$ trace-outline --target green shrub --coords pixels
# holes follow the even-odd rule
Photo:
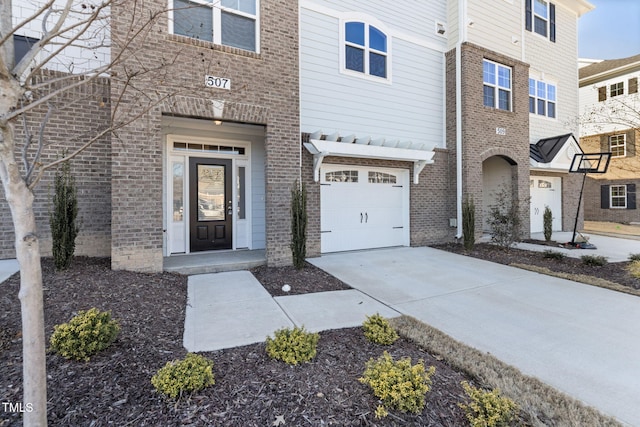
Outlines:
[[[190,353],[183,359],[169,362],[162,368],[151,378],[151,382],[157,391],[172,398],[176,398],[186,393],[198,391],[215,384],[212,361],[198,354]]]
[[[93,355],[102,350],[107,348],[116,338],[120,330],[119,324],[111,318],[111,312],[101,312],[96,308],[92,308],[87,311],[81,311],[68,322],[54,327],[54,331],[50,339],[51,349],[68,359],[81,360],[88,361]]]
[[[458,404],[465,412],[467,418],[473,427],[498,427],[509,426],[517,411],[518,407],[514,401],[508,398],[500,396],[499,390],[495,389],[489,392],[471,386],[466,382],[462,382],[463,388],[472,401],[468,404]]]
[[[488,218],[491,231],[491,241],[505,249],[508,249],[521,240],[521,232],[522,224],[520,202],[507,185],[503,185],[500,189],[494,193],[495,197],[495,203],[489,206]]]
[[[552,225],[553,217],[552,212],[549,206],[545,206],[545,209],[543,213],[543,225],[544,235],[545,241],[549,242],[551,240],[552,234]]]
[[[630,254],[628,258],[629,261],[640,261],[640,253],[636,253],[634,254]]]
[[[76,224],[76,219],[78,211],[77,191],[75,181],[70,171],[70,165],[68,161],[62,164],[61,171],[56,173],[54,181],[55,187],[55,193],[53,199],[53,210],[50,214],[50,226],[52,238],[52,254],[56,270],[62,270],[66,269],[70,266],[75,250],[75,242],[78,231]]]
[[[267,353],[271,358],[279,360],[292,365],[296,365],[303,362],[307,362],[315,357],[317,350],[317,345],[319,338],[319,334],[305,331],[304,327],[296,327],[294,328],[283,328],[274,332],[275,338],[267,337],[266,342],[266,349]]]
[[[606,257],[598,255],[582,255],[581,258],[583,264],[589,266],[603,266],[607,264],[607,260]]]
[[[387,319],[376,313],[376,314],[367,317],[363,324],[364,336],[370,341],[377,344],[386,345],[391,345],[399,338],[397,333],[390,324]]]
[[[305,183],[300,183],[296,180],[291,191],[291,231],[292,233],[290,246],[292,253],[293,263],[296,269],[300,270],[304,267],[306,255],[306,239],[307,217],[306,205],[307,195]]]
[[[629,273],[634,277],[640,279],[640,260],[634,260],[629,264],[628,269]]]
[[[363,377],[359,378],[360,382],[370,386],[375,396],[379,398],[385,406],[376,409],[376,416],[381,417],[386,415],[387,408],[404,412],[420,413],[424,409],[426,393],[431,389],[431,377],[435,372],[434,365],[425,371],[424,361],[420,361],[415,365],[411,365],[411,358],[403,358],[395,362],[386,350],[378,360],[370,359],[366,364],[366,368]]]
[[[474,248],[475,242],[475,206],[473,200],[468,197],[464,201],[462,207],[462,219],[463,237],[463,241],[465,249],[470,250]]]
[[[567,254],[559,251],[551,250],[546,250],[544,251],[543,252],[543,258],[549,259],[560,260],[566,258]]]

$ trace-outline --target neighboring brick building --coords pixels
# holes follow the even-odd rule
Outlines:
[[[597,62],[579,69],[580,87],[581,124],[580,143],[585,152],[612,152],[608,172],[604,174],[590,174],[587,179],[584,195],[585,219],[593,221],[607,221],[623,223],[640,223],[640,210],[637,206],[637,194],[640,183],[640,119],[638,115],[640,111],[640,94],[638,90],[638,81],[640,77],[640,54],[631,57]]]

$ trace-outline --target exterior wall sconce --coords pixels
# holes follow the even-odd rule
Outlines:
[[[444,24],[439,22],[436,22],[436,32],[440,35],[444,35],[446,31],[446,28]]]

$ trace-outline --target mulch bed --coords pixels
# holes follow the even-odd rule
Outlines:
[[[458,404],[465,396],[460,384],[466,377],[430,355],[414,344],[402,338],[388,348],[376,345],[365,340],[360,327],[321,332],[317,357],[309,363],[294,367],[268,358],[263,343],[202,354],[214,360],[215,385],[178,401],[168,400],[155,391],[150,382],[152,375],[167,362],[185,356],[182,340],[186,300],[186,277],[174,274],[145,274],[110,270],[109,259],[76,258],[70,270],[56,273],[50,259],[43,259],[46,335],[50,337],[54,325],[68,321],[77,311],[97,307],[102,310],[110,310],[123,329],[113,345],[87,362],[69,361],[55,354],[47,354],[48,387],[48,420],[50,426],[170,426],[271,426],[282,417],[286,426],[323,425],[356,426],[459,426],[467,423]],[[427,366],[436,366],[432,390],[427,395],[426,409],[419,415],[395,413],[381,420],[373,416],[378,403],[368,387],[356,381],[363,373],[366,361],[380,356],[386,348],[396,358],[411,356],[413,363],[422,358]],[[19,290],[19,276],[15,275],[1,285],[0,300],[0,401],[17,403],[22,401],[22,381]],[[308,291],[345,289],[343,282],[327,279],[314,267],[308,266],[300,272],[289,269],[258,269],[256,273],[272,284],[266,286],[277,293],[283,276],[295,292],[306,286]],[[21,425],[21,415],[0,411],[0,427]]]
[[[316,357],[309,363],[294,367],[269,359],[262,343],[202,354],[214,360],[215,386],[175,401],[166,399],[155,391],[150,382],[151,376],[167,362],[185,356],[182,340],[186,301],[187,277],[175,274],[147,274],[110,270],[109,259],[76,258],[70,270],[56,273],[50,259],[43,260],[46,336],[50,337],[54,325],[68,321],[77,311],[97,307],[102,310],[110,310],[123,328],[113,346],[86,362],[69,361],[55,354],[48,354],[47,361],[49,410],[48,417],[50,426],[164,426],[173,425],[196,426],[305,426],[339,425],[344,426],[459,426],[468,424],[458,403],[465,399],[460,383],[467,377],[403,338],[388,348],[369,343],[359,327],[322,332]],[[366,360],[379,357],[386,348],[395,358],[410,357],[414,363],[419,359],[436,367],[432,390],[427,394],[426,409],[419,415],[394,413],[383,419],[376,419],[373,412],[379,403],[368,387],[356,381],[363,374]],[[0,402],[19,403],[22,399],[22,381],[19,288],[19,274],[0,285]],[[472,251],[465,251],[462,245],[448,244],[437,248],[506,264],[517,263],[543,266],[555,271],[592,275],[638,289],[640,282],[626,272],[627,263],[611,263],[601,267],[587,267],[578,259],[566,258],[559,260],[546,259],[539,253],[515,249],[505,250],[486,244],[477,244]],[[304,269],[259,267],[251,270],[273,296],[348,289],[347,285],[308,263]],[[0,411],[0,427],[21,425],[21,415]],[[286,283],[292,288],[288,293],[281,289]]]
[[[603,279],[636,289],[640,289],[640,279],[632,277],[627,269],[630,262],[624,262],[608,263],[603,266],[593,266],[585,265],[581,259],[568,257],[557,260],[544,257],[541,252],[512,248],[507,250],[493,244],[483,243],[476,244],[472,250],[468,251],[460,244],[452,244],[433,245],[435,248],[507,265],[514,263],[525,264],[544,267],[556,272],[587,275]],[[534,241],[527,241],[531,243],[536,243],[548,246],[550,251],[558,248],[558,244]],[[587,249],[574,249],[581,251],[580,255],[594,255]]]

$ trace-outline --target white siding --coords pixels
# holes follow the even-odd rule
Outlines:
[[[354,134],[358,136],[384,137],[390,139],[410,140],[443,145],[444,52],[445,39],[435,35],[435,20],[444,21],[444,5],[434,7],[423,2],[405,1],[406,7],[388,7],[384,1],[358,2],[321,2],[322,8],[304,1],[301,10],[301,49],[301,131],[306,132],[321,130],[327,134],[338,132],[343,136]],[[356,8],[385,24],[391,47],[388,65],[392,77],[390,82],[373,80],[340,73],[340,12],[351,12]],[[434,9],[439,12],[436,19],[433,13]],[[314,10],[304,8],[305,4]],[[367,15],[361,15],[364,21]]]
[[[75,46],[68,47],[46,64],[44,68],[64,72],[72,72],[76,74],[90,72],[110,62],[109,33],[108,22],[109,8],[105,8],[102,19],[96,20],[91,29],[85,33],[88,37],[82,37],[74,42]],[[12,1],[13,26],[15,26],[32,16],[45,2],[44,0],[36,0],[32,1]],[[43,35],[41,16],[25,24],[16,34],[33,38],[41,39]],[[79,22],[80,14],[72,12],[63,27],[72,27],[72,23]],[[44,51],[36,61],[43,61],[52,50],[60,45],[46,46]],[[82,12],[81,2],[74,2],[74,8]],[[55,5],[62,7],[67,1],[56,0]],[[53,25],[56,14],[52,14],[49,26]],[[54,43],[66,43],[61,38],[54,39]],[[70,35],[73,31],[69,31],[66,35]],[[107,47],[94,47],[103,45]]]
[[[524,23],[523,19],[524,15],[522,0],[511,1],[507,0],[484,0],[480,1],[469,1],[467,17],[467,36],[469,42],[482,46],[490,50],[518,59],[522,59],[522,30]],[[514,37],[519,43],[514,43]]]
[[[530,64],[530,76],[539,79],[543,79],[555,84],[557,88],[557,119],[550,119],[530,114],[530,141],[534,142],[542,138],[571,132],[577,135],[578,131],[576,120],[578,113],[578,76],[577,53],[577,14],[559,5],[556,5],[556,43],[533,32],[525,31],[525,61]]]

